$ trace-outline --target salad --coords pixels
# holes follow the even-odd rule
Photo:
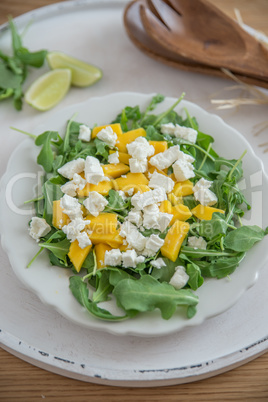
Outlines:
[[[139,106],[132,107],[126,106],[110,123],[104,120],[93,127],[72,118],[67,122],[64,138],[56,131],[47,131],[34,137],[36,146],[42,147],[36,161],[44,170],[42,193],[33,200],[36,213],[29,223],[30,234],[38,243],[40,249],[30,262],[28,268],[43,250],[47,250],[51,264],[70,270],[69,287],[75,299],[93,315],[99,319],[114,321],[129,319],[139,314],[159,309],[163,319],[170,319],[179,306],[185,308],[185,314],[189,319],[195,315],[199,299],[195,292],[204,282],[205,278],[221,279],[232,274],[252,246],[266,235],[268,231],[256,226],[244,226],[240,219],[250,206],[237,185],[243,176],[242,161],[245,152],[236,160],[227,160],[213,149],[213,137],[200,131],[196,119],[185,110],[185,116],[180,115],[174,110],[184,96],[184,93],[172,107],[160,114],[154,114],[155,107],[165,99],[162,95],[155,95],[143,112]],[[112,298],[122,310],[122,314],[115,315],[104,308],[102,303]]]

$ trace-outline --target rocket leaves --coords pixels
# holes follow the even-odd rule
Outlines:
[[[22,105],[23,93],[22,86],[28,74],[28,66],[39,68],[43,65],[47,52],[46,50],[43,50],[35,52],[31,52],[23,46],[22,40],[12,19],[9,19],[9,23],[12,39],[12,45],[13,55],[11,56],[7,55],[0,51],[0,101],[13,96],[13,102],[15,109],[20,110],[22,109]]]

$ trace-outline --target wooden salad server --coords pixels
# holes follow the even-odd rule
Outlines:
[[[209,2],[202,0],[147,0],[140,8],[141,21],[148,35],[155,41],[172,52],[196,62],[213,67],[229,69],[234,72],[268,81],[268,49],[256,39],[242,29],[237,22],[226,15],[220,10]]]
[[[144,6],[146,0],[132,0],[126,7],[124,11],[124,25],[127,33],[134,45],[146,54],[156,60],[172,67],[187,71],[211,75],[227,79],[230,79],[221,69],[212,67],[190,60],[172,52],[155,41],[147,34],[142,24],[140,16],[140,9],[142,5]],[[248,84],[263,87],[268,89],[268,82],[256,79],[256,78],[244,76],[239,74],[234,74],[239,80]]]

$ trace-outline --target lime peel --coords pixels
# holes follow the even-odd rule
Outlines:
[[[71,84],[75,86],[82,87],[86,87],[92,85],[96,82],[102,78],[102,71],[97,67],[87,63],[61,52],[49,52],[46,57],[49,65],[52,70],[60,68],[65,68],[70,69],[72,73],[72,77]]]
[[[67,93],[70,87],[72,74],[71,70],[67,69],[56,69],[46,73],[41,76],[35,81],[33,83],[25,93],[25,101],[34,108],[40,111],[44,111],[48,110],[52,108],[62,100]]]

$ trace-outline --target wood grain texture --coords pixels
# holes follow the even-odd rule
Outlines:
[[[145,402],[206,401],[247,401],[268,400],[268,352],[253,361],[233,370],[209,379],[187,384],[157,388],[127,388],[111,387],[82,382],[63,377],[46,371],[29,364],[1,349],[0,350],[0,402],[18,402],[53,401],[66,402],[71,401],[118,402],[122,401],[135,402],[140,401]],[[213,0],[214,4],[218,6],[230,16],[234,17],[234,8],[238,8],[245,23],[268,34],[267,16],[268,12],[268,0]],[[8,14],[15,17],[31,10],[57,2],[53,0],[0,0],[0,24],[6,22]]]

